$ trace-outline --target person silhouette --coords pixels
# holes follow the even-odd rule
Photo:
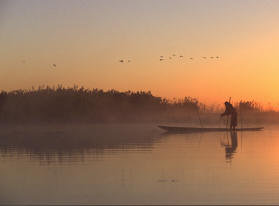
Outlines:
[[[224,102],[226,108],[224,113],[221,114],[221,117],[225,116],[229,116],[230,114],[231,118],[230,125],[230,130],[235,130],[235,129],[237,125],[237,114],[236,110],[232,105],[232,104],[226,101],[225,104]]]

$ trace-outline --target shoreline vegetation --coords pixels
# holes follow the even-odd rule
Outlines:
[[[0,92],[0,120],[1,124],[18,123],[133,123],[148,122],[161,123],[167,122],[174,123],[187,123],[200,124],[200,118],[203,125],[210,124],[223,124],[226,118],[220,119],[220,114],[224,109],[223,105],[207,105],[192,97],[186,97],[182,99],[168,99],[155,96],[149,91],[131,91],[121,92],[116,90],[88,89],[76,86],[72,87],[65,87],[58,85],[57,87],[41,86],[36,89],[26,90],[16,90],[8,92],[4,91]],[[238,125],[250,124],[279,123],[279,112],[272,110],[264,110],[262,106],[254,101],[243,101],[233,103],[238,112]]]

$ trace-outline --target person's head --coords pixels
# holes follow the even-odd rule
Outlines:
[[[225,104],[225,106],[229,106],[231,104],[227,101],[223,104]]]

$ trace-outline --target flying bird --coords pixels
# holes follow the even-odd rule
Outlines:
[[[193,60],[193,57],[188,58],[191,60]]]
[[[163,58],[165,56],[160,56],[160,58]]]
[[[160,61],[163,61],[165,59],[160,58]]]
[[[215,57],[218,59],[221,57],[217,56]]]
[[[213,59],[215,57],[211,56],[210,58]]]
[[[177,55],[175,54],[171,55],[174,57]]]
[[[129,63],[132,61],[130,60],[126,61]]]
[[[203,57],[201,58],[206,59],[208,57]]]
[[[55,64],[51,64],[48,66],[52,69],[56,68],[58,66]]]
[[[183,58],[182,54],[181,56],[180,54],[180,58]]]
[[[120,63],[124,63],[124,60],[120,59],[122,60],[119,60]]]

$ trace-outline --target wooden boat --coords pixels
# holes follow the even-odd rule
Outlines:
[[[232,131],[228,128],[210,128],[192,127],[183,127],[165,126],[159,125],[158,127],[162,129],[168,131],[166,132],[177,133],[185,133],[190,132],[188,133],[195,132],[217,132]],[[253,127],[249,128],[236,128],[236,131],[260,131],[264,129],[264,127]]]

